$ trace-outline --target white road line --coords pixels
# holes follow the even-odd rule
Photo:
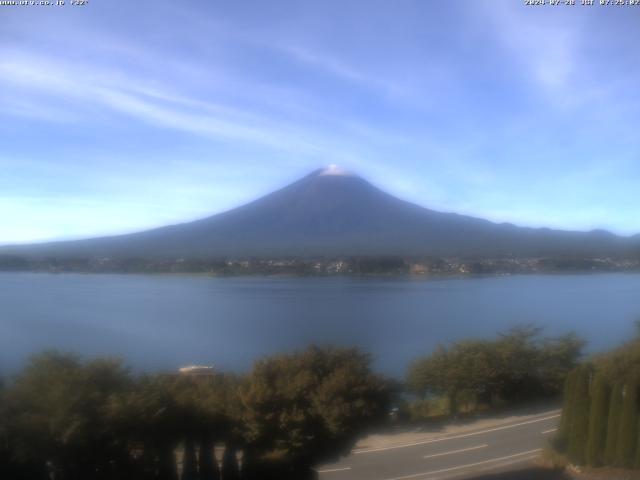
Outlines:
[[[365,449],[353,451],[352,453],[357,455],[358,454],[370,453],[414,446],[421,445],[469,437],[502,430],[518,427],[548,420],[560,417],[560,414],[556,414],[551,416],[519,423],[510,425],[503,426],[471,433],[439,438],[424,441],[378,448]]]
[[[449,455],[476,450],[488,447],[488,444],[484,444],[482,445],[476,446],[457,450],[446,452],[429,455],[424,456],[423,458],[426,459],[432,458]]]
[[[540,432],[543,434],[547,434],[552,433],[557,431],[557,428],[552,428],[554,429],[550,429]]]
[[[346,467],[342,468],[337,468],[331,469],[317,470],[317,473],[321,474],[325,473],[329,473],[342,471],[346,471],[351,470],[351,467]]]
[[[490,463],[494,463],[518,457],[529,455],[540,452],[543,449],[536,449],[511,455],[468,464],[432,471],[419,473],[397,477],[386,479],[387,480],[404,480],[432,475],[478,466]]]
[[[512,465],[521,464],[525,462],[529,462],[537,458],[538,454],[536,453],[531,455],[518,457],[508,461],[503,461],[474,468],[472,472],[461,471],[450,474],[446,474],[439,476],[432,476],[421,480],[449,480],[455,478],[460,478],[461,475],[472,475],[477,476],[484,472],[499,470]]]

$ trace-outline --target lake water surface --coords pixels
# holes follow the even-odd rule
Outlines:
[[[268,353],[301,348],[311,343],[359,346],[373,354],[376,369],[387,374],[402,375],[411,360],[432,350],[436,345],[470,337],[490,337],[518,323],[535,323],[544,327],[547,334],[554,335],[574,330],[588,340],[591,352],[611,347],[629,338],[634,332],[633,320],[640,319],[640,274],[548,275],[427,280],[352,278],[215,278],[203,276],[173,276],[4,273],[0,275],[0,373],[9,373],[22,366],[28,355],[46,348],[69,350],[88,356],[109,355],[123,356],[128,363],[138,369],[173,369],[186,364],[206,364],[225,369],[246,370],[257,357]]]

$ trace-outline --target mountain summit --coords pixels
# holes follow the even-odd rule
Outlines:
[[[472,217],[434,211],[399,199],[381,190],[362,178],[335,165],[316,171],[281,189],[240,207],[196,221],[131,234],[85,240],[1,248],[0,252],[35,256],[84,257],[143,257],[166,258],[189,257],[304,257],[368,255],[494,256],[499,255],[529,256],[574,254],[595,255],[619,253],[637,242],[602,231],[575,232],[517,227],[510,224],[498,224]]]

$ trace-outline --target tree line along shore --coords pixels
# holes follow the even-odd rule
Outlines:
[[[29,271],[59,273],[69,272],[86,273],[195,273],[221,276],[254,275],[327,276],[334,275],[405,275],[428,276],[473,275],[487,275],[566,272],[640,272],[640,256],[630,257],[591,257],[568,255],[553,257],[516,257],[506,256],[493,258],[459,257],[350,256],[331,258],[277,258],[271,259],[255,258],[233,259],[198,258],[151,259],[147,258],[71,257],[58,258],[54,257],[34,258],[15,255],[0,255],[0,271],[12,272]]]
[[[410,367],[405,381],[383,378],[371,370],[370,357],[357,349],[311,347],[301,351],[259,359],[248,373],[241,375],[216,371],[199,374],[171,373],[133,374],[121,361],[107,358],[84,360],[69,354],[52,351],[33,356],[21,372],[4,381],[0,394],[0,477],[15,479],[49,479],[66,480],[95,479],[204,480],[307,479],[316,478],[314,467],[348,454],[358,438],[368,430],[388,426],[391,421],[423,421],[542,398],[558,398],[566,376],[577,365],[583,342],[573,334],[545,339],[537,328],[522,326],[491,340],[470,340],[443,347],[417,361]]]

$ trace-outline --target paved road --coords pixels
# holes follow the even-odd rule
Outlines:
[[[337,463],[323,466],[318,469],[321,480],[434,480],[470,478],[488,471],[502,471],[506,469],[520,467],[536,458],[547,440],[555,431],[559,417],[558,411],[550,411],[543,414],[527,417],[516,422],[485,429],[431,438],[423,441],[377,448],[356,450],[349,456]]]

